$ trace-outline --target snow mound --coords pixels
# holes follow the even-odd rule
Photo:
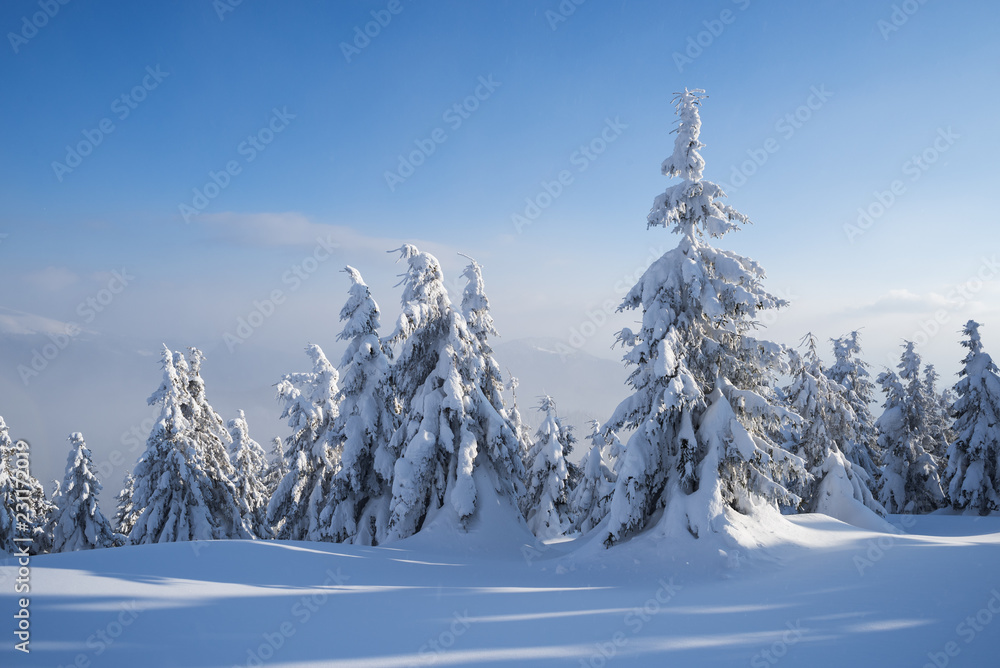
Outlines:
[[[523,547],[538,544],[516,506],[508,498],[497,493],[495,475],[485,466],[474,468],[472,476],[477,491],[476,512],[464,525],[453,504],[446,502],[424,524],[422,529],[415,535],[388,544],[391,548],[436,553],[453,553],[503,558],[521,554]]]

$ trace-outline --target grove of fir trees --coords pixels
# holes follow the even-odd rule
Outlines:
[[[845,388],[829,378],[818,354],[815,336],[808,334],[802,339],[807,351],[801,357],[795,350],[790,350],[792,374],[792,382],[786,392],[788,404],[801,417],[801,422],[790,427],[793,449],[805,462],[810,477],[802,482],[800,494],[802,500],[799,507],[801,511],[823,513],[845,521],[852,521],[860,504],[883,517],[886,512],[874,498],[871,490],[872,482],[865,469],[848,460],[843,452],[859,441],[856,433],[857,417],[847,400]]]
[[[943,506],[945,501],[938,469],[939,465],[933,453],[940,446],[936,441],[939,436],[932,427],[933,410],[921,374],[921,358],[915,351],[913,342],[905,342],[898,367],[899,375],[889,369],[880,374],[877,380],[886,396],[883,413],[876,422],[878,433],[878,444],[883,462],[879,482],[879,501],[889,513],[927,513]]]
[[[783,483],[802,471],[802,462],[771,439],[789,412],[776,404],[772,383],[783,363],[781,346],[751,337],[757,314],[786,304],[763,289],[764,271],[758,263],[732,252],[715,248],[709,243],[749,222],[747,217],[722,201],[726,195],[718,185],[704,179],[699,108],[704,95],[700,90],[686,90],[674,99],[679,119],[673,153],[662,164],[663,175],[681,180],[656,198],[646,226],[667,228],[680,237],[678,246],[653,262],[622,302],[620,310],[642,309],[642,325],[637,333],[623,328],[618,338],[628,350],[624,362],[634,368],[628,380],[633,392],[615,411],[606,428],[628,427],[635,430],[626,444],[609,513],[605,545],[615,544],[646,528],[661,509],[659,528],[665,535],[689,534],[696,537],[725,531],[729,513],[753,514],[760,505],[797,504],[799,499]]]
[[[163,347],[163,381],[147,402],[161,407],[160,414],[147,441],[147,448],[133,470],[132,512],[136,515],[127,541],[131,544],[252,537],[244,524],[230,479],[213,478],[224,468],[214,449],[221,446],[214,412],[208,407],[198,373],[201,354],[193,355],[196,362],[194,370],[180,354]],[[215,460],[206,462],[206,455]]]
[[[428,520],[443,510],[454,516],[460,528],[469,526],[486,495],[497,496],[512,517],[517,515],[516,502],[523,473],[518,437],[502,406],[495,406],[483,392],[488,365],[480,339],[470,331],[466,318],[452,304],[445,289],[440,264],[436,258],[408,244],[398,249],[409,267],[403,279],[402,313],[387,343],[400,349],[393,367],[393,378],[404,416],[390,441],[387,455],[394,461],[388,539],[404,538],[420,531]]]

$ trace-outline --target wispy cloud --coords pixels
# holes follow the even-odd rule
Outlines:
[[[946,296],[933,292],[918,294],[906,289],[893,289],[880,296],[872,302],[847,309],[851,313],[870,313],[880,315],[923,313],[942,308],[949,308],[953,305]]]
[[[76,284],[80,280],[79,276],[68,268],[62,267],[49,266],[41,270],[29,273],[24,276],[24,281],[32,286],[46,291],[55,292]]]
[[[351,226],[317,222],[298,212],[274,212],[253,213],[223,212],[198,216],[207,231],[216,239],[244,246],[269,247],[312,247],[321,239],[334,243],[347,255],[360,252],[373,253],[382,253],[398,247],[403,243],[413,243],[423,250],[438,255],[440,259],[463,250],[443,244],[419,239],[369,235]]]
[[[0,334],[25,336],[50,334],[54,335],[65,334],[70,323],[65,322],[39,315],[2,307],[0,307]],[[90,333],[94,333],[89,330],[84,330]]]

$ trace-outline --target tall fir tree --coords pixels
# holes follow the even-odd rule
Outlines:
[[[484,495],[497,495],[513,518],[517,518],[516,502],[524,469],[519,455],[520,444],[508,418],[486,398],[482,390],[485,354],[477,337],[470,332],[465,316],[453,307],[445,289],[440,264],[436,258],[408,244],[398,249],[409,266],[403,280],[403,309],[393,333],[386,340],[391,345],[399,345],[400,351],[392,370],[403,411],[403,419],[393,435],[386,454],[394,462],[388,540],[412,536],[443,509],[453,513],[460,528],[469,528]]]
[[[938,463],[933,455],[935,448],[933,431],[930,425],[927,399],[920,373],[921,360],[912,342],[905,342],[898,368],[900,374],[888,370],[880,374],[877,380],[886,396],[883,413],[876,422],[883,463],[879,483],[879,501],[889,513],[927,513],[944,506],[945,500],[938,471]]]
[[[341,452],[339,469],[333,478],[328,508],[327,533],[334,541],[376,545],[385,540],[388,529],[393,459],[385,452],[399,421],[399,407],[392,383],[390,363],[379,337],[380,311],[361,275],[355,268],[349,266],[344,269],[351,281],[348,300],[339,314],[344,326],[337,338],[348,343],[341,362],[340,414],[336,426]]]
[[[778,406],[773,387],[775,374],[783,369],[782,347],[750,336],[760,312],[786,305],[763,289],[764,269],[752,259],[710,246],[709,240],[726,234],[749,222],[747,217],[722,201],[726,193],[717,185],[704,179],[699,109],[704,91],[686,90],[675,98],[679,122],[673,153],[661,165],[664,176],[682,179],[655,199],[646,226],[668,228],[681,237],[678,246],[653,262],[626,296],[618,310],[642,309],[642,326],[637,333],[623,328],[618,339],[628,349],[624,362],[634,368],[628,381],[634,393],[620,404],[607,425],[613,431],[625,426],[635,430],[627,443],[612,500],[605,544],[615,544],[646,528],[658,515],[661,534],[698,536],[725,531],[728,511],[752,515],[760,505],[795,504],[799,499],[783,485],[803,464],[771,439],[790,412]]]
[[[606,434],[597,420],[591,420],[592,431],[589,438],[591,447],[581,462],[582,478],[572,491],[570,498],[574,528],[582,533],[587,533],[599,524],[607,514],[616,479],[612,466],[604,454],[609,445],[607,441],[610,434]]]
[[[877,431],[875,427],[875,420],[870,407],[875,400],[876,388],[869,371],[870,365],[861,358],[860,333],[856,330],[844,336],[832,340],[835,361],[828,371],[829,378],[843,387],[847,403],[855,415],[853,439],[845,443],[843,452],[854,465],[861,467],[875,485],[879,475],[880,456],[877,449]]]
[[[52,552],[63,552],[112,547],[121,544],[123,537],[115,532],[110,522],[101,511],[98,499],[102,486],[93,467],[91,454],[81,433],[75,432],[69,436],[70,447],[65,476],[56,499],[56,506],[51,523],[53,540]]]
[[[952,507],[958,510],[974,510],[983,516],[1000,509],[1000,385],[997,367],[989,354],[984,351],[979,331],[980,324],[970,319],[962,330],[967,339],[961,342],[967,350],[955,389],[957,399],[954,404],[954,429],[956,437],[949,449],[947,471],[949,496]]]
[[[576,440],[570,427],[564,425],[557,415],[555,401],[549,396],[542,396],[538,410],[546,415],[536,434],[529,458],[526,488],[521,504],[521,508],[529,527],[536,537],[543,539],[555,537],[570,531],[574,525],[570,497],[572,490],[566,456],[571,452]]]
[[[848,402],[846,388],[829,378],[818,354],[816,338],[810,333],[803,338],[803,344],[806,348],[804,356],[790,350],[792,382],[786,393],[790,407],[801,417],[802,422],[791,428],[793,449],[804,461],[811,477],[802,481],[800,511],[823,513],[848,522],[853,518],[852,501],[862,505],[881,516],[885,515],[884,509],[874,498],[871,490],[872,482],[866,471],[861,467],[852,463],[844,454],[845,449],[858,442],[856,431],[857,417]]]
[[[266,455],[262,447],[250,437],[248,424],[243,410],[239,410],[237,417],[227,422],[227,428],[232,439],[231,458],[234,470],[232,480],[235,492],[235,498],[245,524],[254,536],[261,538],[272,538],[272,532],[266,520],[266,512],[269,499],[268,491],[261,477],[266,476],[267,462]]]
[[[288,470],[271,498],[267,510],[267,523],[275,529],[275,535],[278,539],[319,541],[330,539],[321,517],[330,491],[330,481],[337,468],[338,446],[335,424],[339,412],[337,402],[339,375],[318,345],[311,344],[305,349],[313,364],[312,372],[288,374],[277,384],[278,398],[285,404],[281,416],[293,431],[286,441],[286,455]]]

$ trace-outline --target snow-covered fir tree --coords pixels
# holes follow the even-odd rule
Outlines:
[[[511,425],[520,442],[521,446],[519,452],[523,467],[527,471],[529,453],[533,444],[533,440],[528,426],[524,423],[519,410],[516,391],[519,385],[518,379],[511,374],[508,369],[508,381],[505,387],[511,394],[511,403],[508,409],[508,415],[510,419]]]
[[[339,412],[337,403],[339,375],[318,345],[311,344],[305,349],[313,364],[312,372],[288,374],[277,385],[278,398],[285,405],[281,415],[293,432],[286,440],[285,454],[288,470],[271,498],[267,510],[267,523],[275,529],[275,536],[280,539],[320,541],[328,538],[321,516],[330,491],[330,481],[337,468],[337,440],[335,424]]]
[[[481,361],[480,378],[480,387],[485,397],[498,412],[507,415],[508,411],[503,398],[504,384],[500,368],[493,355],[493,350],[489,342],[490,337],[499,336],[494,324],[482,274],[482,266],[470,257],[470,263],[464,270],[462,276],[468,280],[463,295],[461,309],[469,330],[478,343],[479,360]]]
[[[500,366],[494,357],[492,347],[489,342],[491,337],[498,336],[490,310],[490,303],[486,294],[481,265],[470,257],[470,264],[466,266],[462,276],[468,280],[463,294],[462,309],[470,332],[479,343],[479,351],[482,362],[480,372],[480,387],[486,400],[491,404],[496,411],[507,418],[509,425],[519,441],[522,463],[526,468],[528,453],[533,443],[533,439],[528,428],[524,425],[516,403],[516,389],[519,383],[508,371],[509,381],[506,385],[503,381]],[[575,464],[567,462],[571,481],[580,478],[580,468]],[[508,388],[511,392],[511,405],[507,406],[502,393]]]
[[[961,343],[967,350],[955,389],[957,396],[953,409],[955,439],[949,449],[947,471],[949,498],[953,508],[974,510],[983,516],[1000,509],[1000,395],[1000,378],[997,367],[988,353],[984,352],[979,332],[979,323],[971,320],[966,323],[963,332],[967,338]]]
[[[235,497],[245,524],[257,538],[270,538],[273,534],[266,520],[266,509],[270,497],[262,478],[266,473],[267,465],[266,454],[261,446],[250,437],[248,424],[243,410],[239,410],[237,416],[226,424],[232,439],[231,456],[234,472],[232,480],[235,490]]]
[[[27,504],[29,525],[31,529],[32,542],[30,553],[36,555],[52,552],[52,545],[51,522],[55,507],[46,493],[43,485],[33,473],[22,468],[17,468],[18,482],[23,496],[25,487],[28,491]],[[21,501],[25,500],[22,495]]]
[[[853,464],[865,470],[871,480],[876,484],[879,473],[880,456],[877,450],[877,431],[875,427],[875,418],[870,408],[875,399],[876,388],[869,371],[870,365],[861,358],[860,333],[856,330],[844,336],[832,340],[835,360],[827,373],[829,378],[844,388],[845,398],[855,417],[853,425],[854,435],[843,446],[843,452]]]
[[[133,527],[141,509],[136,509],[133,502],[133,498],[135,487],[135,482],[132,472],[128,472],[124,478],[122,487],[116,498],[116,511],[113,520],[113,525],[116,531],[127,538]]]
[[[482,387],[486,362],[480,340],[470,332],[466,319],[451,303],[444,285],[440,264],[436,258],[408,244],[398,250],[409,265],[403,280],[403,309],[393,333],[386,340],[400,349],[393,368],[393,377],[403,410],[403,419],[393,435],[386,454],[394,461],[388,539],[403,538],[418,533],[428,520],[446,508],[461,528],[468,528],[485,494],[496,495],[513,517],[517,517],[516,503],[524,471],[519,453],[520,443],[507,416],[485,396]]]
[[[263,481],[267,490],[267,494],[269,498],[273,495],[281,481],[287,473],[287,464],[282,441],[279,437],[273,437],[271,445],[270,460],[267,466]]]
[[[933,455],[935,445],[927,410],[928,403],[920,373],[920,358],[911,342],[906,342],[898,367],[900,374],[888,370],[880,374],[877,380],[886,396],[883,413],[876,422],[878,441],[883,463],[879,483],[879,501],[889,513],[928,513],[942,506],[945,502],[936,460]]]
[[[191,395],[191,370],[183,356],[163,347],[163,381],[147,402],[160,406],[160,415],[149,436],[146,449],[133,470],[132,512],[136,515],[128,540],[132,544],[252,537],[244,524],[234,497],[232,482],[228,480],[212,480],[208,471],[218,472],[222,468],[217,462],[207,467],[203,452],[217,434],[203,431],[202,426],[212,424],[212,420],[203,414],[204,397]]]
[[[0,552],[14,545],[14,538],[25,539],[30,538],[29,554],[36,555],[51,552],[52,540],[50,528],[51,518],[55,507],[45,493],[43,485],[28,469],[18,463],[18,444],[11,439],[6,425],[0,417],[0,501],[3,505],[0,511]],[[25,443],[30,452],[30,444]]]
[[[592,419],[591,423],[592,431],[590,435],[591,449],[585,454],[580,466],[582,473],[581,479],[572,492],[570,498],[574,528],[583,533],[588,532],[599,524],[607,515],[616,477],[605,455],[605,451],[609,446],[606,433],[602,430],[600,422]]]
[[[54,535],[52,529],[54,526],[56,512],[60,506],[59,501],[61,494],[61,482],[57,479],[53,479],[53,494],[48,498],[53,507],[53,512],[49,518],[49,524],[46,530],[50,535]]]
[[[781,346],[751,337],[759,312],[786,305],[763,289],[764,269],[752,259],[710,246],[709,240],[726,234],[749,222],[747,217],[722,201],[726,193],[717,185],[704,179],[699,109],[704,92],[686,90],[675,98],[679,121],[673,154],[662,163],[662,174],[682,179],[656,198],[647,219],[648,227],[664,226],[681,237],[678,246],[653,262],[623,300],[619,310],[642,309],[642,326],[637,333],[623,328],[618,339],[628,350],[624,361],[634,367],[628,381],[634,393],[619,405],[609,422],[609,428],[629,427],[635,430],[627,443],[613,495],[605,543],[612,545],[647,527],[660,510],[664,510],[659,525],[664,534],[689,533],[695,537],[724,531],[729,511],[752,515],[760,504],[797,504],[798,498],[783,485],[803,463],[771,440],[781,422],[792,415],[778,405],[773,388],[774,376],[783,366]]]
[[[348,343],[341,362],[340,414],[336,426],[341,452],[339,469],[333,478],[326,514],[326,533],[335,541],[374,545],[384,541],[388,528],[393,460],[387,453],[388,444],[398,424],[399,407],[392,384],[389,361],[379,337],[380,311],[360,273],[349,265],[345,270],[351,281],[348,299],[340,314],[344,327],[337,338]]]
[[[175,353],[175,365],[179,372],[185,374],[191,414],[189,419],[196,448],[207,476],[211,483],[209,494],[214,516],[229,538],[250,538],[255,534],[244,517],[233,480],[236,473],[229,455],[228,446],[231,442],[231,437],[222,418],[208,402],[204,382],[201,376],[201,367],[205,357],[199,349],[190,347],[186,360],[179,352]]]
[[[936,389],[939,376],[933,365],[929,364],[924,367],[922,380],[926,404],[927,420],[934,449],[932,453],[939,464],[939,472],[943,474],[947,463],[947,455],[950,443],[955,438],[952,429],[951,406],[954,401],[948,390],[940,392]]]
[[[18,550],[15,538],[21,537],[17,530],[16,514],[17,494],[17,488],[16,475],[13,467],[14,459],[14,444],[9,435],[8,428],[2,416],[0,416],[0,553],[13,553]]]
[[[828,377],[818,354],[816,338],[810,333],[803,338],[805,353],[800,356],[795,350],[789,351],[791,359],[792,382],[786,392],[789,405],[801,418],[801,422],[791,427],[791,448],[804,461],[810,477],[802,481],[799,509],[805,512],[823,513],[848,522],[854,515],[857,502],[881,516],[885,515],[884,509],[874,498],[871,490],[872,481],[864,469],[850,461],[844,454],[844,449],[858,442],[855,427],[857,418],[847,400],[846,389]]]
[[[546,415],[535,435],[534,443],[530,452],[526,476],[526,490],[521,502],[521,509],[532,532],[539,538],[550,538],[568,532],[574,525],[570,497],[572,490],[567,460],[576,440],[570,427],[563,424],[557,415],[555,401],[549,396],[543,396],[537,409]]]
[[[112,547],[121,544],[123,536],[115,533],[110,522],[100,509],[98,499],[102,486],[93,467],[91,454],[81,433],[75,432],[69,436],[70,448],[65,476],[56,498],[56,506],[51,523],[52,531],[52,552],[64,552]]]

